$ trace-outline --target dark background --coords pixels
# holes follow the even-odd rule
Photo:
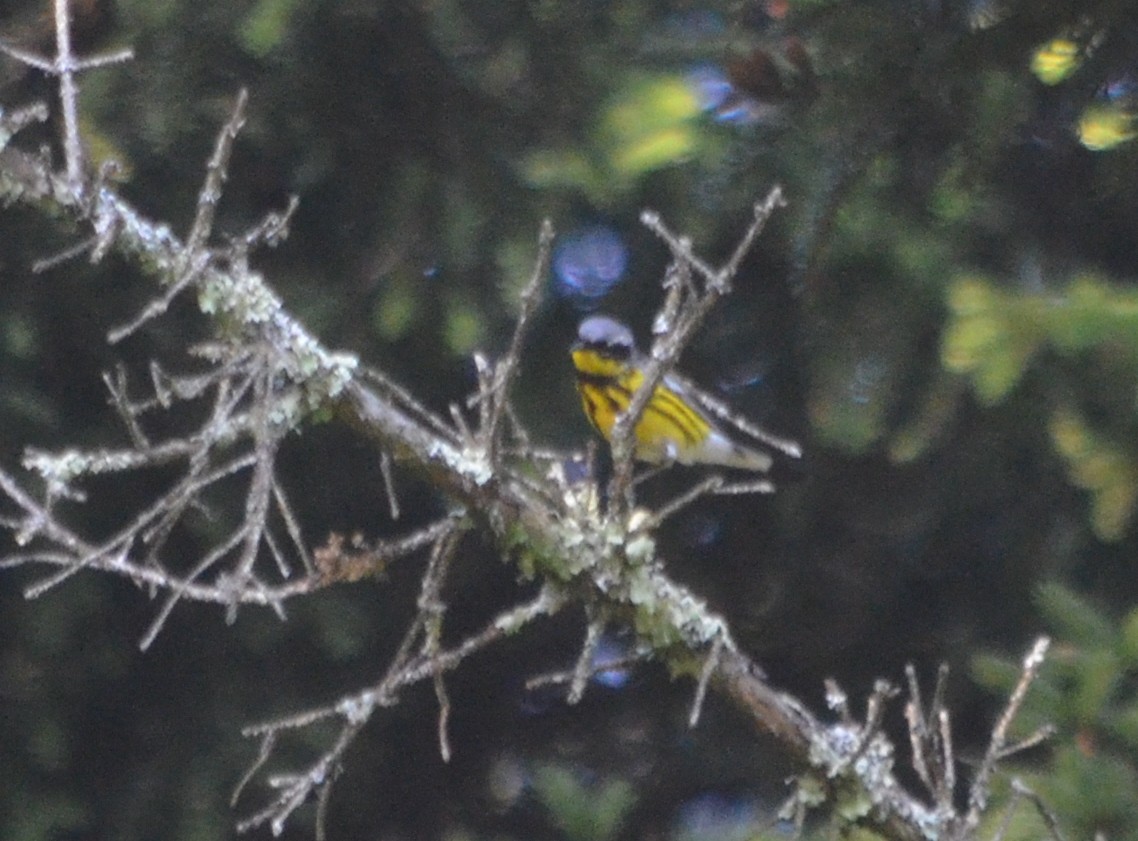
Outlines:
[[[472,350],[503,351],[546,216],[560,233],[558,258],[524,358],[516,405],[535,442],[580,449],[590,434],[578,407],[565,349],[582,314],[600,309],[625,318],[645,341],[668,254],[636,220],[650,206],[713,262],[729,253],[758,200],[777,182],[789,198],[743,266],[733,298],[710,318],[683,368],[756,420],[803,441],[806,465],[775,497],[706,500],[669,526],[660,545],[674,575],[708,598],[775,681],[821,710],[823,678],[835,677],[859,700],[878,676],[899,682],[908,661],[928,680],[942,660],[954,668],[950,696],[962,755],[983,743],[1013,660],[1045,629],[1065,643],[1037,715],[1061,724],[1052,748],[1027,755],[1021,770],[1053,797],[1073,836],[1134,837],[1138,732],[1135,538],[1131,524],[1138,479],[1135,437],[1137,146],[1128,137],[1138,98],[1138,6],[1123,2],[921,0],[661,3],[648,0],[368,2],[77,2],[79,42],[88,51],[132,45],[136,60],[83,76],[84,126],[92,158],[121,160],[123,192],[144,212],[186,232],[213,140],[241,86],[250,88],[248,122],[237,143],[218,228],[235,236],[297,194],[301,202],[286,244],[254,258],[291,309],[328,345],[356,351],[440,411],[474,389]],[[333,588],[291,607],[288,622],[247,608],[230,627],[216,608],[184,604],[145,655],[136,648],[157,607],[131,585],[88,573],[29,603],[21,596],[36,570],[0,573],[0,836],[13,839],[219,839],[266,794],[253,788],[234,812],[227,798],[257,748],[238,734],[243,725],[328,701],[376,679],[414,607],[418,561],[393,568],[386,580]],[[522,687],[527,676],[571,664],[583,629],[569,616],[479,656],[452,678],[454,760],[444,767],[435,744],[435,700],[426,686],[374,721],[351,752],[331,805],[329,828],[335,838],[732,838],[772,822],[788,773],[776,751],[713,700],[698,730],[685,727],[691,687],[644,668],[618,688],[595,685],[578,708]],[[181,348],[208,334],[189,300],[116,349],[104,337],[143,307],[153,286],[113,257],[95,268],[78,259],[36,276],[28,266],[72,244],[75,234],[20,208],[0,213],[0,454],[13,471],[25,447],[124,445],[98,375],[120,360],[141,377],[152,356],[186,367]],[[411,478],[401,479],[402,522],[387,517],[378,454],[344,430],[323,425],[287,442],[282,465],[313,546],[334,530],[382,537],[438,516],[445,504]],[[488,547],[468,541],[449,587],[448,634],[476,628],[526,589]],[[96,535],[152,487],[154,476],[96,486],[73,520]],[[0,1],[0,34],[26,49],[51,47],[40,4]],[[51,95],[45,79],[0,56],[0,106]],[[1053,38],[1072,43],[1071,75],[1057,80],[1038,70]],[[302,762],[325,744],[319,731],[290,745],[281,759]],[[693,478],[677,470],[646,493],[662,499]],[[311,808],[289,825],[290,838],[310,834]],[[1110,124],[1118,142],[1103,148],[1090,130]],[[696,101],[710,75],[726,99]]]

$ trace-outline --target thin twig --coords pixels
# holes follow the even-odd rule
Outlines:
[[[262,244],[274,248],[286,239],[290,228],[292,218],[299,206],[299,197],[295,195],[290,195],[287,205],[283,211],[267,213],[261,221],[242,235],[241,239],[235,243],[239,253],[246,254]]]
[[[722,476],[716,474],[706,478],[675,498],[657,508],[652,514],[651,525],[657,527],[670,517],[674,515],[699,499],[716,492],[722,487],[725,481]]]
[[[261,749],[254,764],[262,768],[272,747],[265,739],[282,731],[301,728],[337,715],[343,720],[340,732],[332,745],[305,771],[275,778],[280,794],[270,803],[238,824],[238,832],[244,832],[266,823],[278,834],[293,812],[315,792],[320,796],[331,778],[337,774],[344,754],[378,707],[393,703],[398,689],[429,678],[436,682],[439,675],[454,668],[475,652],[543,616],[549,615],[561,606],[563,599],[547,587],[537,597],[498,616],[481,632],[467,638],[455,648],[415,660],[406,658],[418,630],[404,638],[405,644],[392,660],[382,680],[368,689],[341,698],[332,704],[277,720],[245,728],[242,735],[262,738]],[[429,606],[449,557],[461,532],[453,528],[437,542],[427,578],[433,582],[421,593],[421,601]],[[421,609],[414,625],[420,629],[425,618]],[[446,718],[443,714],[439,726],[445,726]]]
[[[405,410],[415,419],[427,426],[431,432],[442,437],[446,441],[453,444],[458,444],[460,439],[455,430],[439,417],[424,406],[405,389],[396,383],[380,370],[366,366],[361,368],[360,372],[363,379],[379,387],[385,396],[393,399],[396,404]]]
[[[597,616],[589,609],[590,614],[586,628],[586,635],[577,657],[567,696],[567,704],[572,705],[577,704],[583,696],[591,673],[597,650],[605,628],[605,622]]]
[[[300,523],[289,500],[283,485],[274,474],[272,481],[273,494],[277,509],[283,520],[294,550],[300,558],[306,573],[311,574],[315,572],[315,564],[302,533]],[[287,573],[282,569],[282,577],[288,577]]]
[[[1027,798],[1032,802],[1054,841],[1064,841],[1064,836],[1060,828],[1058,818],[1047,806],[1038,794],[1017,777],[1013,777],[1011,784],[1013,792]]]
[[[83,239],[79,242],[64,249],[52,256],[39,259],[32,263],[31,270],[33,274],[41,274],[94,249],[98,243],[98,239],[92,236]]]
[[[242,776],[231,795],[230,802],[230,808],[236,807],[243,790],[269,759],[275,746],[279,731],[274,730],[262,734],[261,742],[257,757]]]
[[[107,339],[110,344],[116,344],[135,333],[145,324],[167,312],[171,303],[184,291],[195,282],[211,259],[211,255],[206,252],[199,252],[195,255],[188,255],[187,259],[190,264],[186,271],[166,288],[162,295],[151,299],[134,318],[123,324],[110,329],[107,334]]]
[[[492,395],[487,426],[484,431],[489,460],[491,464],[496,464],[498,459],[500,426],[508,401],[508,392],[517,370],[526,336],[533,316],[540,305],[541,295],[548,274],[554,231],[551,221],[545,218],[542,223],[538,239],[538,253],[533,272],[521,295],[521,305],[509,347],[504,357],[494,368]]]
[[[699,722],[706,697],[708,686],[712,677],[719,665],[723,652],[724,640],[723,636],[717,636],[713,642],[710,650],[704,660],[689,716],[689,727],[694,728]]]
[[[1040,745],[1055,735],[1057,729],[1052,725],[1048,724],[1040,727],[1027,737],[1002,749],[997,756],[997,761],[1001,761],[1013,755]]]
[[[40,101],[24,107],[12,110],[0,110],[0,149],[4,146],[10,137],[32,124],[46,122],[49,116],[48,107]],[[0,51],[11,54],[11,50],[0,40]]]
[[[54,0],[53,13],[55,28],[55,55],[50,59],[0,42],[0,50],[23,63],[59,78],[60,86],[59,97],[64,126],[64,148],[67,190],[80,203],[85,196],[86,188],[84,177],[83,148],[79,133],[77,72],[103,67],[131,59],[134,55],[130,49],[82,60],[77,59],[72,49],[71,16],[68,0]]]
[[[83,151],[79,133],[78,106],[78,90],[75,78],[76,65],[71,46],[71,18],[68,0],[54,0],[54,13],[56,32],[56,57],[53,69],[60,79],[60,100],[64,126],[64,145],[68,187],[75,196],[82,197],[84,188],[83,177]]]
[[[852,763],[862,756],[874,739],[880,732],[887,701],[899,695],[899,689],[885,680],[879,679],[874,683],[874,690],[867,700],[865,720],[860,729],[857,744],[848,761]]]
[[[627,670],[648,660],[648,654],[632,654],[617,659],[600,661],[596,657],[590,665],[589,679],[608,673]],[[576,668],[543,673],[528,678],[524,685],[527,692],[548,686],[557,686],[571,683],[576,673]]]
[[[149,449],[151,445],[149,439],[138,422],[137,414],[132,410],[128,394],[129,388],[127,370],[120,362],[116,367],[113,377],[109,372],[104,372],[102,376],[105,385],[110,395],[110,402],[116,408],[120,419],[126,427],[134,449]]]
[[[937,709],[938,732],[940,736],[942,763],[941,785],[938,794],[938,805],[946,814],[951,812],[956,788],[956,764],[949,711],[942,706]]]
[[[195,218],[185,243],[186,253],[192,257],[197,255],[205,245],[211,233],[218,203],[222,195],[222,188],[228,174],[228,164],[236,138],[245,122],[245,111],[248,100],[247,88],[240,88],[230,116],[217,137],[214,150],[208,163],[206,179],[199,193]]]
[[[423,577],[418,605],[422,618],[415,621],[421,622],[424,632],[422,655],[433,662],[441,648],[442,622],[445,607],[441,593],[449,568],[462,536],[462,530],[456,526],[444,535],[436,542]],[[451,750],[447,727],[451,707],[441,668],[435,668],[433,675],[433,684],[439,706],[438,725],[438,735],[440,754],[444,762],[450,762]]]
[[[670,232],[655,212],[647,211],[640,216],[643,224],[663,239],[678,263],[688,265],[705,279],[704,288],[683,300],[682,304],[674,304],[670,295],[666,299],[665,310],[675,309],[674,315],[662,309],[661,315],[667,317],[669,330],[655,339],[647,362],[642,373],[642,381],[633,395],[626,410],[619,415],[610,434],[614,465],[613,479],[610,485],[610,504],[627,509],[633,504],[630,495],[632,475],[633,432],[657,387],[673,370],[681,355],[708,314],[723,295],[730,291],[731,281],[746,251],[753,243],[769,218],[782,201],[781,190],[776,185],[764,201],[755,204],[754,219],[730,258],[720,270],[713,270],[692,252],[690,244]]]
[[[166,600],[139,642],[140,651],[147,651],[190,584],[235,548],[240,542],[246,531],[245,526],[233,531],[228,540],[214,546],[191,571],[181,584],[171,587]]]
[[[922,783],[932,796],[939,811],[945,815],[953,814],[953,798],[955,786],[955,764],[948,711],[941,706],[947,677],[947,664],[941,664],[931,706],[926,710],[923,706],[922,697],[914,666],[910,663],[905,668],[910,697],[905,708],[912,754],[912,765]]]
[[[320,786],[317,798],[317,810],[315,824],[316,841],[327,841],[328,836],[326,826],[328,809],[334,785],[342,769],[341,764],[337,763],[333,768],[326,781]]]
[[[965,821],[967,828],[977,827],[988,803],[990,777],[1007,742],[1008,730],[1026,698],[1027,692],[1044,662],[1051,640],[1045,636],[1041,636],[1035,642],[1023,662],[1021,676],[1003,712],[992,731],[986,753],[974,777],[969,794],[969,806]]]
[[[389,513],[392,520],[397,521],[400,515],[400,509],[394,480],[391,455],[389,451],[385,449],[380,452],[380,467],[383,480],[385,493],[389,506]]]

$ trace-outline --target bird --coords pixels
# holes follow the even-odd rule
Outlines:
[[[633,457],[648,464],[706,465],[763,473],[769,471],[774,460],[770,450],[779,451],[793,458],[801,457],[801,449],[796,442],[776,437],[736,416],[722,404],[676,374],[669,373],[657,385],[633,431]],[[607,315],[592,315],[581,322],[570,354],[576,373],[576,384],[587,419],[609,443],[617,417],[627,410],[644,379],[645,358],[638,352],[631,328]],[[737,438],[753,439],[742,444]]]

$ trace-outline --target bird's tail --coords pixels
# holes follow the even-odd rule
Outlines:
[[[741,445],[716,430],[712,431],[700,447],[698,453],[693,454],[690,463],[714,465],[757,472],[768,472],[772,466],[773,458],[767,453]]]

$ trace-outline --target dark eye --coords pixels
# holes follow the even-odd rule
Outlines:
[[[627,344],[616,342],[601,342],[594,345],[597,349],[602,351],[607,355],[613,358],[621,361],[625,361],[629,359],[633,349]]]

